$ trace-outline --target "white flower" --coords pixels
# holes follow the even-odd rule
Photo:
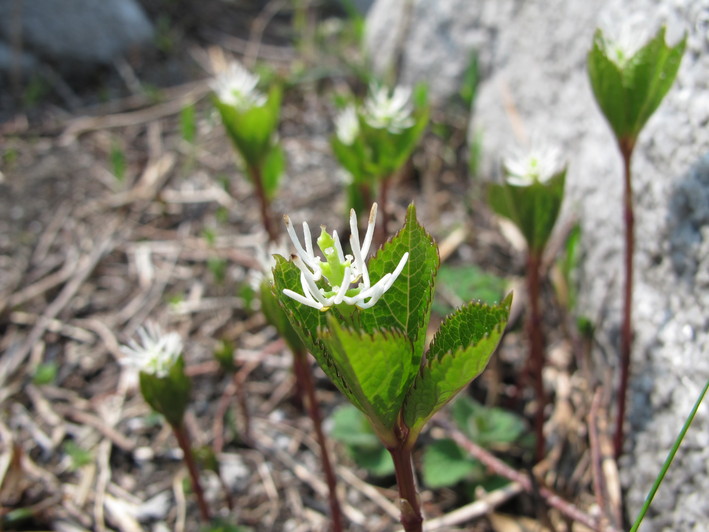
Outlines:
[[[337,137],[344,145],[351,145],[355,140],[359,133],[359,121],[356,109],[353,105],[348,105],[343,111],[339,113],[335,120],[336,132]]]
[[[266,96],[256,89],[259,81],[259,76],[251,73],[238,62],[232,62],[228,67],[210,82],[210,87],[215,93],[218,99],[223,103],[234,107],[240,111],[245,111],[254,107],[261,106],[266,102]]]
[[[561,152],[557,147],[550,147],[534,148],[523,154],[514,156],[504,161],[504,168],[506,175],[506,182],[511,185],[520,186],[529,186],[536,182],[544,184],[562,171],[565,165],[561,156]]]
[[[646,22],[643,18],[642,21],[624,21],[617,32],[617,37],[606,37],[614,32],[602,31],[603,37],[602,42],[605,55],[619,67],[622,69],[633,56],[646,44],[649,39],[648,27]]]
[[[376,202],[371,208],[366,234],[360,246],[356,212],[350,211],[350,244],[353,255],[345,255],[336,231],[329,235],[323,226],[317,243],[325,257],[325,261],[314,254],[310,230],[307,222],[303,222],[303,229],[305,246],[302,245],[289,218],[284,216],[287,231],[298,253],[292,256],[293,263],[299,268],[303,295],[286,288],[282,291],[285,295],[305,305],[324,311],[343,302],[364,309],[372,307],[393,284],[403,270],[408,258],[408,251],[403,255],[394,271],[386,274],[372,286],[365,260],[372,242],[377,210]]]
[[[414,125],[414,120],[412,116],[412,109],[410,101],[411,89],[404,87],[397,87],[392,91],[384,87],[378,87],[373,84],[370,88],[370,93],[364,104],[363,118],[372,128],[385,129],[392,133],[396,134]]]
[[[270,242],[265,246],[256,246],[256,260],[258,261],[260,268],[253,268],[250,273],[249,280],[250,286],[255,290],[259,290],[261,285],[264,280],[273,281],[273,269],[276,264],[274,255],[287,256],[287,249],[283,242],[279,240],[278,242]]]
[[[148,322],[146,326],[137,330],[141,343],[131,340],[128,345],[121,346],[121,350],[126,356],[121,363],[160,378],[165,378],[182,353],[182,341],[180,336],[177,332],[164,333],[156,323]]]

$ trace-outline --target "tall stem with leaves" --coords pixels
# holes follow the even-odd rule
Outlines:
[[[214,92],[214,103],[222,118],[222,122],[233,145],[243,160],[248,178],[253,184],[258,200],[262,224],[270,242],[276,242],[278,235],[271,213],[270,203],[277,190],[285,164],[283,152],[277,140],[277,134],[282,94],[278,87],[273,86],[267,95],[258,90],[259,77],[251,73],[238,63],[233,63],[214,79],[211,85]]]
[[[614,451],[617,458],[623,451],[624,427],[633,338],[632,315],[634,239],[634,220],[631,173],[632,156],[640,133],[647,121],[659,106],[675,80],[686,45],[686,37],[674,46],[668,46],[665,40],[665,27],[638,49],[634,50],[606,38],[601,30],[596,30],[592,48],[588,55],[587,66],[595,99],[614,133],[623,161],[624,177],[623,216],[625,228],[625,239],[623,307],[620,355],[620,375],[618,387],[618,414],[614,439]],[[627,43],[634,40],[624,36]]]
[[[183,453],[183,458],[187,467],[202,520],[209,523],[211,515],[200,481],[199,474],[191,446],[188,432],[184,424],[184,415],[190,400],[191,382],[185,373],[182,352],[182,341],[178,333],[163,333],[159,327],[151,323],[144,328],[139,329],[140,343],[132,341],[121,349],[126,356],[124,363],[138,369],[141,394],[147,403],[157,412],[163,416],[170,426]]]
[[[414,207],[410,205],[405,224],[398,234],[386,242],[367,263],[367,258],[374,234],[377,208],[373,205],[366,233],[361,243],[354,209],[350,214],[352,255],[345,255],[336,232],[330,234],[323,228],[317,242],[323,257],[315,254],[308,225],[303,223],[305,242],[301,243],[290,220],[286,218],[287,229],[297,253],[290,261],[278,256],[274,274],[274,293],[294,330],[327,375],[346,397],[367,417],[379,439],[393,457],[399,488],[402,524],[407,532],[421,532],[423,521],[411,458],[415,443],[428,420],[483,370],[501,337],[509,315],[510,295],[497,306],[468,303],[445,320],[425,353],[425,344],[435,279],[439,263],[437,245],[416,220]]]
[[[530,371],[536,402],[534,425],[536,439],[535,461],[542,460],[545,451],[544,416],[547,399],[543,382],[543,370],[545,365],[543,324],[540,300],[542,278],[541,269],[545,249],[557,219],[563,198],[566,169],[558,151],[550,147],[542,148],[537,147],[521,156],[504,161],[505,182],[488,186],[488,202],[496,213],[509,219],[517,226],[524,236],[527,244],[526,281],[528,300],[526,327],[529,349],[527,367]]]

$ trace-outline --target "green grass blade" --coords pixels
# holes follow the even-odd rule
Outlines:
[[[669,468],[684,438],[709,387],[709,381],[707,381],[684,424],[677,438],[664,463],[662,468],[653,485],[630,531],[631,532],[636,532],[650,507],[655,495]]]

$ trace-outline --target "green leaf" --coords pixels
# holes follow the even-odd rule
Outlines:
[[[428,420],[463,388],[483,371],[500,340],[508,319],[512,297],[510,293],[500,305],[490,306],[479,303],[471,303],[461,308],[445,320],[434,337],[428,352],[426,362],[417,376],[405,402],[403,412],[403,420],[410,430],[410,439],[415,438]]]
[[[353,405],[345,405],[336,409],[333,415],[333,428],[330,434],[334,439],[344,444],[354,462],[372,474],[380,477],[390,475],[394,472],[394,465],[390,454],[382,445],[379,439],[373,430],[370,423],[364,414]]]
[[[500,300],[505,296],[506,282],[503,278],[486,272],[479,267],[473,264],[464,266],[455,266],[441,265],[436,282],[436,298],[433,305],[433,310],[441,315],[451,312],[454,308],[468,301],[477,300],[490,304]],[[452,307],[450,301],[461,301]],[[448,295],[445,299],[438,297],[442,294]]]
[[[274,145],[269,151],[264,161],[262,174],[264,190],[268,199],[273,199],[278,188],[279,183],[285,168],[285,157],[282,149],[280,145]]]
[[[509,219],[518,227],[524,236],[531,251],[537,253],[541,252],[547,243],[557,219],[563,199],[566,169],[544,183],[536,182],[527,186],[517,186],[506,183],[488,185],[488,202],[496,213]]]
[[[222,103],[218,98],[214,97],[214,103],[220,113],[223,123],[232,142],[243,158],[247,166],[261,169],[264,162],[275,144],[275,136],[278,125],[282,95],[280,88],[274,86],[269,93],[268,99],[262,106],[258,106],[242,111],[238,110],[233,106]]]
[[[341,325],[334,316],[330,315],[328,319],[328,330],[321,330],[321,338],[331,354],[340,375],[349,384],[348,390],[357,400],[352,402],[361,409],[369,419],[375,431],[383,442],[395,445],[396,441],[393,437],[394,426],[406,394],[415,376],[419,366],[412,362],[412,344],[405,334],[395,329],[378,331],[367,333]]]
[[[393,285],[382,297],[379,302],[366,312],[361,312],[361,322],[367,331],[378,329],[397,329],[403,331],[414,342],[413,361],[418,367],[423,352],[426,331],[429,322],[435,277],[440,263],[437,246],[432,238],[417,221],[415,208],[412,203],[408,209],[404,227],[382,247],[369,262],[368,267],[372,284],[388,273],[395,269],[404,253],[410,253],[407,262],[399,277]]]
[[[463,480],[469,478],[472,474],[481,472],[482,468],[481,464],[464,453],[454,441],[449,439],[434,440],[424,450],[422,466],[423,482],[430,488],[438,488],[452,486]]]
[[[679,68],[686,44],[686,36],[672,48],[665,43],[665,30],[663,26],[655,36],[631,57],[619,64],[608,56],[608,43],[601,30],[596,30],[592,48],[588,55],[587,64],[592,88],[597,102],[619,141],[628,140],[635,141],[647,121],[661,103],[674,81]]]
[[[163,415],[172,426],[179,427],[182,423],[183,417],[190,400],[191,382],[184,372],[184,360],[181,355],[170,370],[166,377],[160,377],[141,371],[139,375],[140,388],[145,401],[157,412]]]
[[[292,352],[296,353],[305,352],[306,349],[299,335],[293,328],[284,310],[279,303],[272,284],[268,281],[264,279],[261,284],[259,293],[261,304],[261,309],[268,322],[275,327],[279,334],[288,345]]]
[[[524,419],[517,415],[501,408],[485,406],[464,395],[454,402],[451,409],[452,416],[458,426],[472,441],[486,448],[492,448],[513,443],[522,435],[527,428]]]

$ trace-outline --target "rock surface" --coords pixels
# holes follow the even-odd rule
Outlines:
[[[131,0],[0,0],[0,43],[10,47],[19,40],[23,51],[32,55],[41,61],[56,65],[65,70],[81,69],[94,65],[109,64],[118,57],[152,40],[154,29],[139,4]],[[0,68],[10,66],[0,63]]]
[[[397,40],[402,43],[401,82],[428,81],[433,95],[440,101],[457,92],[467,57],[473,49],[478,49],[482,76],[470,131],[482,131],[485,174],[496,174],[502,154],[537,137],[564,146],[569,160],[566,216],[575,215],[582,221],[584,255],[581,276],[581,311],[597,322],[606,335],[607,363],[615,366],[618,341],[623,254],[621,201],[622,167],[612,135],[594,102],[586,72],[586,58],[596,26],[617,36],[622,25],[656,28],[667,23],[670,44],[688,33],[687,48],[676,83],[640,136],[633,163],[636,210],[636,278],[634,302],[635,338],[629,408],[631,436],[620,468],[630,516],[636,515],[672,443],[709,375],[709,98],[709,0],[604,0],[596,3],[579,0],[501,0],[477,3],[475,10],[467,0],[412,1],[407,33],[397,36],[395,20],[406,20],[406,0],[378,0],[369,14],[368,49],[377,51],[376,68],[389,68]],[[704,498],[709,488],[709,418],[703,406],[644,523],[643,530],[706,531],[709,510]]]

